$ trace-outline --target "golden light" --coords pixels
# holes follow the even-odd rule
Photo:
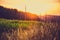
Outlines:
[[[47,14],[45,13],[50,14],[55,13],[59,11],[60,9],[58,8],[60,8],[59,4],[60,6],[60,1],[58,0],[1,0],[0,3],[0,5],[2,5],[9,8],[15,8],[19,10],[25,11],[25,6],[26,4],[26,8],[27,12],[30,12],[38,15],[42,14],[41,15]]]

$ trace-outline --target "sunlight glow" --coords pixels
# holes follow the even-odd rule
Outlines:
[[[39,14],[44,15],[45,13],[49,13],[50,15],[51,12],[54,13],[59,11],[60,9],[59,10],[60,6],[60,1],[58,0],[2,0],[1,2],[0,0],[0,5],[2,5],[9,8],[15,8],[19,10],[25,11],[25,6],[26,4],[26,8],[27,12],[30,12],[34,14],[41,15]]]

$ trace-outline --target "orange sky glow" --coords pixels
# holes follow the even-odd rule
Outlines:
[[[4,6],[8,8],[15,8],[22,11],[25,11],[25,5],[26,7],[26,11],[29,12],[34,13],[32,14],[42,15],[46,15],[44,14],[51,15],[60,15],[60,0],[0,0],[0,5]]]

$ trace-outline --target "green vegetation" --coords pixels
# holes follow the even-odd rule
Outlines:
[[[16,40],[17,39],[17,40],[20,40],[21,39],[21,40],[35,40],[36,39],[36,40],[56,40],[59,39],[59,36],[58,36],[59,35],[59,31],[60,29],[59,28],[60,28],[60,25],[58,23],[52,23],[52,22],[41,22],[41,21],[22,21],[22,20],[8,20],[8,19],[0,19],[0,37],[2,40],[7,40],[8,39],[8,40],[13,40],[13,39]],[[16,29],[16,30],[12,30],[12,29]],[[6,38],[6,39],[3,39]],[[26,30],[27,29],[27,30]],[[7,32],[6,32],[7,31]],[[4,34],[3,34],[4,33]],[[6,34],[7,34],[7,35]],[[6,37],[5,37],[6,36]],[[1,38],[2,37],[2,38]]]
[[[4,19],[0,19],[0,28],[3,28],[1,27],[6,28],[16,28],[14,29],[21,27],[28,27],[29,25],[34,23],[34,21],[26,21],[14,20],[10,20]]]
[[[0,19],[0,27],[7,28],[17,28],[18,26],[18,20],[17,22],[15,21],[10,20]]]
[[[44,26],[53,26],[51,27],[58,25],[55,23],[50,23],[52,22],[49,23],[45,22],[47,23],[43,22],[33,21],[28,21],[16,20],[12,20],[4,19],[0,19],[0,28],[15,28],[16,29],[20,27],[26,28],[31,25],[34,26],[38,25],[39,27]]]

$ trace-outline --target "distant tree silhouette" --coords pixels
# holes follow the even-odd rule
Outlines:
[[[46,22],[56,22],[60,23],[60,16],[52,15],[47,15],[42,17],[44,18],[42,20]]]
[[[26,12],[19,11],[16,9],[4,8],[6,7],[0,6],[0,18],[11,19],[13,19],[16,20],[14,19],[19,20],[34,20],[39,21],[40,19],[37,15]]]

